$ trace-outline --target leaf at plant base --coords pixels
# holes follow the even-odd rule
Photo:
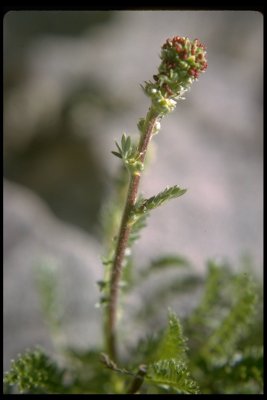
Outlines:
[[[207,275],[205,279],[205,284],[202,297],[199,303],[195,309],[187,319],[186,326],[187,324],[187,329],[190,333],[190,336],[196,336],[198,341],[203,339],[199,332],[207,333],[208,337],[211,333],[212,328],[208,325],[214,325],[221,315],[221,311],[225,305],[225,300],[222,293],[225,287],[230,286],[232,274],[228,266],[219,264],[214,261],[209,261],[207,265]],[[197,333],[195,329],[196,325],[199,328]],[[229,302],[230,297],[226,300]]]
[[[250,279],[245,274],[240,274],[232,278],[233,290],[234,295],[232,304],[226,315],[224,317],[219,325],[210,336],[208,341],[204,344],[202,352],[209,354],[210,362],[213,358],[214,362],[215,362],[222,358],[226,359],[233,354],[237,342],[245,333],[255,311],[256,300],[257,296]]]
[[[187,349],[185,337],[183,335],[183,331],[180,322],[176,316],[173,312],[169,311],[169,321],[167,329],[163,335],[158,347],[155,350],[155,360],[177,359],[178,360],[185,359],[185,353]]]
[[[54,339],[56,342],[58,338],[62,337],[63,329],[62,325],[63,321],[64,311],[63,302],[61,298],[60,285],[59,286],[60,278],[59,273],[58,266],[50,261],[45,261],[41,263],[36,265],[34,270],[36,281],[36,283],[40,298],[41,306],[45,319],[48,324]]]
[[[16,385],[21,393],[29,392],[32,393],[64,393],[65,389],[63,383],[64,370],[59,368],[44,352],[38,349],[32,351],[28,351],[17,359],[18,360],[12,362],[10,371],[6,373],[4,380],[5,383],[12,386]]]
[[[153,383],[157,385],[170,387],[176,389],[177,393],[184,394],[198,394],[199,390],[197,385],[194,380],[190,378],[190,374],[186,365],[183,361],[179,361],[175,359],[169,359],[165,360],[161,360],[153,363],[149,365],[145,379],[149,383]]]
[[[216,381],[218,386],[221,385],[221,392],[225,391],[224,384],[227,382],[229,389],[232,385],[232,392],[238,393],[237,392],[239,386],[240,393],[247,393],[242,390],[242,385],[247,391],[249,386],[254,387],[254,393],[260,393],[263,386],[263,346],[246,347],[243,352],[235,352],[229,360],[224,364],[213,369],[213,376]]]

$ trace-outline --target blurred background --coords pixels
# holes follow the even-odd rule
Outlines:
[[[122,133],[137,135],[136,123],[147,111],[149,104],[139,85],[156,74],[159,63],[160,47],[168,37],[176,35],[197,38],[207,46],[209,67],[171,115],[162,122],[162,129],[153,142],[149,165],[142,180],[141,189],[146,198],[169,186],[177,184],[189,190],[184,196],[154,211],[140,241],[134,248],[136,258],[142,266],[152,257],[165,253],[178,253],[189,259],[200,273],[204,271],[206,260],[214,257],[227,260],[234,268],[238,268],[243,257],[250,257],[260,279],[263,271],[263,54],[263,15],[252,11],[59,11],[11,11],[4,17],[4,369],[8,368],[9,360],[26,347],[38,344],[51,348],[46,326],[41,318],[33,271],[37,264],[46,263],[59,271],[63,297],[68,311],[65,331],[67,339],[82,346],[101,343],[100,312],[94,306],[99,297],[95,281],[102,278],[101,258],[103,254],[100,221],[101,211],[112,189],[112,182],[118,170],[119,160],[111,155],[115,140],[119,141]]]

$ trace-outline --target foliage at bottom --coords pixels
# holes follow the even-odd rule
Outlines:
[[[10,370],[4,376],[4,392],[8,394],[12,393],[87,394],[137,393],[210,394],[261,394],[263,390],[263,342],[262,309],[262,287],[246,270],[236,273],[226,265],[220,265],[214,262],[208,262],[206,279],[193,273],[185,260],[180,257],[169,256],[157,261],[153,260],[153,265],[160,265],[157,273],[175,265],[179,282],[179,267],[186,264],[188,271],[187,280],[183,274],[180,281],[187,282],[186,288],[191,295],[197,289],[202,291],[198,304],[185,318],[179,319],[173,311],[169,311],[167,328],[163,328],[140,341],[129,352],[128,356],[118,365],[99,349],[91,349],[82,352],[72,348],[58,349],[52,358],[39,348],[27,351],[11,363]],[[49,299],[57,297],[51,295],[51,290],[56,290],[55,283],[57,276],[51,277],[51,269],[47,269],[51,283],[50,288],[44,267],[39,284],[41,288],[44,281],[46,290],[41,290],[42,296],[46,296],[46,291],[50,294],[43,303],[49,315]],[[140,314],[146,323],[153,321],[158,307],[146,309]],[[173,296],[172,286],[161,288],[161,306]],[[140,272],[142,279],[149,279],[151,266]]]

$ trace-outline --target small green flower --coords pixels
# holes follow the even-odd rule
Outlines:
[[[190,87],[193,82],[199,77],[200,73],[205,71],[207,68],[206,49],[204,45],[202,45],[198,39],[191,41],[186,37],[181,37],[175,36],[175,37],[166,41],[162,48],[160,57],[162,61],[158,69],[158,74],[153,76],[154,82],[149,81],[144,88],[145,92],[152,100],[153,107],[163,115],[166,114],[174,109],[176,105],[176,100],[181,99],[183,95]]]

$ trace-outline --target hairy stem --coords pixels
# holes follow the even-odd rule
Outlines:
[[[130,220],[131,212],[136,202],[137,198],[141,174],[140,173],[130,174],[129,186],[124,211],[121,222],[114,259],[111,272],[110,294],[107,312],[107,327],[106,325],[107,350],[109,355],[113,360],[117,359],[116,327],[119,286],[121,276],[122,268],[129,237],[131,230]],[[144,162],[149,142],[153,134],[155,127],[155,125],[160,117],[151,107],[147,114],[145,122],[145,130],[141,135],[138,147],[139,157],[140,162]]]

